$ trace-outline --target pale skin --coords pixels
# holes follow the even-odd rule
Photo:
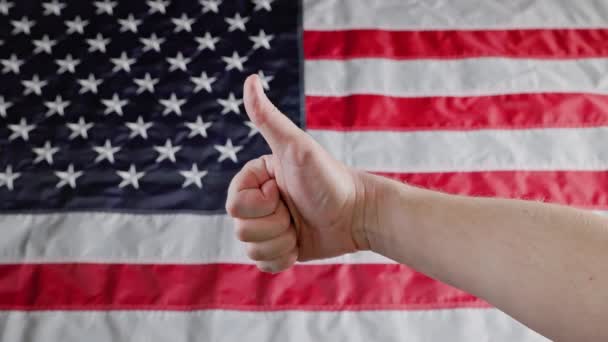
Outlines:
[[[563,206],[518,200],[479,198],[451,195],[418,188],[353,169],[332,158],[326,151],[278,110],[266,97],[257,76],[253,75],[245,81],[244,98],[246,111],[272,149],[272,154],[250,161],[233,179],[229,189],[226,210],[234,218],[237,237],[246,243],[248,255],[262,271],[277,273],[291,267],[295,262],[327,258],[365,250],[373,251],[481,298],[543,335],[556,341],[608,341],[608,220],[596,214]]]

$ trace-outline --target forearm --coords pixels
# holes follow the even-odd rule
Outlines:
[[[608,224],[605,219],[594,214],[560,206],[524,201],[474,198],[450,195],[416,188],[375,176],[363,175],[367,199],[365,231],[371,250],[410,266],[430,276],[469,292],[486,300],[534,329],[555,339],[570,340],[608,339],[608,271]]]

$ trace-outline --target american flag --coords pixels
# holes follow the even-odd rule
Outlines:
[[[360,253],[298,265],[278,275],[260,273],[246,257],[223,210],[228,182],[247,160],[270,152],[242,106],[242,81],[251,73],[259,73],[271,100],[337,158],[352,166],[428,188],[468,195],[534,199],[577,206],[602,213],[608,206],[608,72],[608,4],[602,0],[428,0],[222,0],[76,1],[0,0],[0,338],[4,341],[304,341],[542,341],[546,340],[481,300],[372,253]],[[526,280],[513,278],[513,287]]]

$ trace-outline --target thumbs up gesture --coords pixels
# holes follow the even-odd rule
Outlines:
[[[295,125],[271,103],[264,93],[260,80],[256,75],[252,75],[244,83],[244,99],[246,111],[271,148],[272,153],[250,161],[233,179],[229,187],[226,207],[228,214],[234,218],[238,238],[246,243],[248,256],[255,261],[261,270],[274,273],[288,268],[296,262],[332,257],[370,248],[365,235],[366,197],[364,175],[335,160],[307,134]]]

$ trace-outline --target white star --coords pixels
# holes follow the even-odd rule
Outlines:
[[[228,31],[231,32],[236,30],[240,30],[244,32],[246,31],[246,29],[245,24],[249,21],[249,17],[241,17],[239,13],[236,13],[235,17],[233,18],[226,18],[225,20],[229,25]]]
[[[175,26],[174,32],[178,32],[183,31],[191,32],[192,30],[192,25],[195,21],[195,19],[187,17],[188,16],[184,13],[183,13],[180,18],[172,18],[171,20],[176,27]]]
[[[0,62],[3,66],[2,72],[5,73],[12,72],[16,74],[20,73],[20,67],[24,64],[23,60],[18,59],[15,54],[11,54],[10,58],[8,59],[0,59]]]
[[[123,70],[126,72],[130,72],[131,68],[130,69],[131,65],[135,63],[135,59],[131,58],[128,58],[126,52],[123,51],[120,56],[119,58],[110,58],[111,62],[115,65],[113,69],[112,70],[113,72],[117,72],[121,70]]]
[[[154,0],[152,1],[147,1],[147,5],[150,7],[149,12],[151,14],[157,12],[163,14],[167,13],[166,12],[166,7],[170,5],[170,1]]]
[[[27,124],[27,120],[25,118],[21,118],[20,123],[18,124],[9,124],[8,127],[13,132],[9,137],[9,141],[16,140],[14,139],[20,138],[24,140],[24,141],[28,141],[29,139],[29,133],[36,128],[36,125],[29,125]]]
[[[88,51],[90,52],[99,51],[103,53],[107,52],[106,51],[106,45],[110,43],[111,40],[108,38],[104,38],[99,32],[96,37],[97,38],[91,39],[86,39],[86,41],[89,45],[89,47]]]
[[[190,134],[189,132],[188,138],[191,138],[196,136],[199,135],[205,138],[208,136],[207,131],[208,128],[212,126],[212,123],[208,122],[204,122],[200,116],[198,116],[196,121],[192,122],[187,122],[183,123],[190,129]]]
[[[143,51],[146,51],[153,50],[157,52],[160,52],[160,45],[165,42],[165,38],[158,38],[154,33],[148,38],[140,38],[140,40],[144,45]]]
[[[133,138],[137,136],[141,136],[144,140],[148,138],[147,131],[153,124],[150,122],[144,122],[142,117],[140,116],[139,116],[136,122],[126,122],[125,124],[131,131],[129,138]]]
[[[200,77],[191,77],[190,79],[195,85],[195,87],[194,92],[198,92],[202,89],[205,89],[209,93],[213,92],[211,87],[212,83],[216,81],[216,77],[208,77],[206,73],[207,72],[202,72]]]
[[[21,173],[15,172],[17,173],[13,173],[11,165],[8,165],[5,170],[5,172],[0,172],[0,187],[5,186],[10,190],[12,191],[14,188],[14,181],[20,177]]]
[[[128,171],[117,171],[117,175],[123,179],[119,185],[120,189],[121,188],[131,185],[136,189],[139,189],[139,181],[145,174],[145,172],[137,172],[135,167],[132,163]]]
[[[202,188],[202,178],[206,176],[208,172],[205,170],[199,171],[197,164],[193,163],[191,170],[179,171],[179,172],[185,179],[182,188],[185,188],[193,184],[197,186],[198,188]]]
[[[259,10],[264,9],[270,12],[271,10],[272,12],[271,3],[275,0],[253,0],[251,1],[255,4],[254,11],[258,11]]]
[[[68,185],[72,188],[76,188],[76,180],[83,175],[83,171],[75,171],[73,164],[69,164],[67,171],[56,171],[55,174],[60,180],[55,187],[61,188]]]
[[[200,3],[203,7],[202,12],[204,13],[211,12],[218,13],[219,11],[219,5],[221,5],[221,0],[201,0]]]
[[[86,93],[88,91],[93,92],[91,93],[97,94],[98,90],[98,86],[102,83],[102,79],[96,79],[93,74],[89,74],[88,79],[78,79],[77,81],[81,86],[80,94]]]
[[[89,22],[88,20],[83,20],[79,17],[81,16],[76,16],[74,20],[70,21],[70,20],[65,21],[65,25],[68,27],[67,32],[69,34],[76,32],[77,32],[83,35],[85,26],[87,26]]]
[[[106,13],[109,15],[113,15],[113,10],[117,3],[109,0],[104,0],[102,1],[95,1],[94,4],[97,8],[96,10],[96,14],[101,14]]]
[[[163,115],[167,115],[173,112],[179,116],[181,116],[182,112],[181,111],[181,106],[186,103],[186,99],[178,99],[175,94],[176,93],[172,93],[169,99],[160,99],[159,101],[165,108],[163,112]]]
[[[9,13],[10,8],[11,8],[15,5],[11,2],[7,2],[6,0],[0,0],[0,13],[4,15],[8,15]]]
[[[61,11],[67,6],[63,3],[61,3],[56,0],[52,0],[51,2],[47,2],[42,4],[42,5],[44,9],[43,15],[47,16],[52,14],[57,16],[61,16]]]
[[[47,85],[47,81],[40,80],[37,74],[35,74],[31,80],[26,80],[21,82],[25,89],[23,95],[27,95],[31,93],[35,93],[37,95],[41,95],[42,91],[42,88]]]
[[[123,113],[122,107],[127,105],[128,104],[128,100],[121,100],[116,93],[114,93],[112,98],[110,99],[102,99],[101,101],[106,108],[104,112],[107,115],[113,113],[113,112],[122,117]]]
[[[19,20],[11,20],[11,24],[13,25],[13,29],[12,34],[25,33],[23,34],[29,35],[31,32],[31,28],[35,25],[35,21],[31,20],[24,16]]]
[[[145,91],[149,91],[150,93],[154,93],[154,87],[159,81],[160,80],[151,78],[150,74],[146,73],[144,77],[145,78],[139,79],[135,78],[134,81],[138,86],[136,93],[139,94],[143,93]]]
[[[156,160],[157,164],[158,163],[166,159],[167,159],[174,163],[176,162],[176,158],[175,155],[180,149],[181,151],[181,146],[173,146],[170,140],[168,139],[167,139],[164,146],[153,146],[153,147],[159,154]]]
[[[52,47],[56,44],[56,40],[50,40],[48,36],[49,35],[44,35],[42,39],[38,40],[34,40],[32,41],[35,46],[34,53],[47,52],[45,53],[51,54],[52,52]]]
[[[33,148],[32,151],[37,155],[34,161],[34,165],[44,160],[45,161],[50,165],[54,164],[53,163],[53,155],[59,151],[59,147],[53,147],[50,142],[51,141],[46,141],[43,147],[37,148]]]
[[[214,147],[220,154],[219,159],[218,157],[218,162],[221,162],[226,159],[229,159],[236,163],[238,159],[236,154],[244,148],[241,146],[233,146],[231,139],[227,139],[226,145],[214,145]]]
[[[226,114],[230,112],[233,112],[237,114],[240,114],[240,110],[239,106],[243,103],[243,99],[236,99],[232,91],[227,99],[218,99],[217,101],[223,108],[222,112],[221,113],[225,115]]]
[[[58,73],[61,74],[67,71],[71,73],[75,73],[75,68],[79,63],[80,65],[80,60],[76,59],[73,59],[72,55],[68,54],[65,58],[66,59],[58,59],[54,62],[59,65]]]
[[[44,102],[44,104],[48,109],[47,113],[46,114],[47,117],[57,114],[63,117],[65,108],[69,106],[70,105],[70,101],[63,101],[61,96],[57,95],[54,101],[48,101]]]
[[[218,37],[214,37],[208,32],[207,31],[203,37],[195,37],[195,39],[199,45],[197,49],[202,51],[208,48],[213,51],[215,51],[215,44],[221,39]]]
[[[258,48],[263,47],[266,49],[270,49],[270,42],[274,37],[274,35],[268,35],[263,31],[265,30],[260,30],[258,36],[249,36],[249,39],[254,43],[253,48],[255,50],[260,49]]]
[[[70,141],[71,140],[79,136],[80,136],[85,139],[89,138],[88,137],[88,130],[92,128],[94,126],[93,123],[89,123],[85,122],[84,118],[80,117],[78,122],[76,123],[68,123],[66,124],[69,129],[73,131],[72,132],[69,137]]]
[[[5,117],[7,116],[7,109],[11,107],[12,107],[13,103],[8,101],[5,101],[4,96],[0,96],[0,116]]]
[[[231,70],[235,68],[239,70],[239,71],[243,71],[244,65],[243,67],[243,63],[247,61],[248,57],[247,56],[241,57],[240,57],[236,51],[234,51],[232,56],[228,57],[229,56],[225,56],[221,57],[222,59],[226,64],[225,70],[227,71]]]
[[[118,19],[119,24],[121,25],[120,32],[124,32],[129,31],[135,33],[139,32],[137,27],[141,24],[142,21],[134,18],[133,14],[129,14],[129,16],[125,19]]]
[[[120,151],[121,147],[113,147],[109,139],[106,139],[104,145],[102,146],[93,146],[93,150],[98,153],[98,155],[95,160],[95,163],[98,163],[104,160],[108,160],[112,165],[115,161],[114,154]]]
[[[269,90],[269,82],[273,80],[274,78],[274,76],[266,76],[262,70],[261,69],[258,73],[259,78],[262,85],[265,90]]]
[[[178,69],[185,71],[187,71],[187,64],[190,63],[191,59],[189,58],[184,58],[184,57],[181,52],[178,52],[176,56],[177,57],[171,58],[172,57],[167,58],[167,62],[171,65],[169,69],[169,71],[174,71]]]
[[[247,137],[249,138],[259,133],[259,129],[252,123],[254,122],[249,121],[245,121],[244,124],[249,127],[250,130]]]

